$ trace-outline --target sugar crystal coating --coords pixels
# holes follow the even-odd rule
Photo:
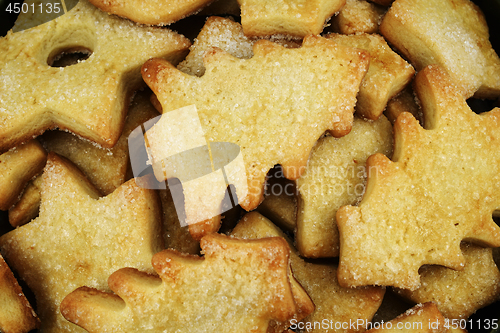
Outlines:
[[[461,240],[465,239],[493,247],[500,246],[500,229],[492,219],[492,212],[500,206],[499,188],[500,180],[500,156],[498,147],[500,143],[500,108],[478,115],[472,112],[445,72],[439,66],[430,66],[416,75],[415,88],[423,107],[426,129],[422,128],[414,117],[406,112],[400,115],[395,124],[395,147],[392,161],[381,154],[372,155],[367,162],[369,172],[366,192],[358,207],[344,206],[336,214],[341,239],[339,279],[342,285],[391,285],[407,289],[416,289],[419,285],[418,268],[425,264],[437,264],[456,269],[463,269],[464,260],[460,247]]]
[[[108,281],[110,288],[121,298],[86,288],[78,289],[65,298],[61,307],[66,318],[80,325],[90,332],[99,332],[112,329],[123,332],[142,332],[146,329],[168,332],[186,331],[217,332],[266,332],[271,320],[286,321],[293,317],[296,310],[287,274],[289,248],[284,240],[277,238],[254,241],[242,240],[212,233],[201,240],[201,246],[204,257],[185,255],[173,250],[166,250],[154,255],[153,264],[160,279],[129,268],[120,270],[112,274]],[[100,307],[102,300],[110,297],[115,298]],[[127,306],[122,306],[124,299]]]
[[[42,196],[39,217],[31,222],[0,237],[0,247],[3,254],[34,293],[37,301],[38,313],[42,321],[43,332],[82,332],[81,329],[65,320],[59,312],[59,304],[66,295],[80,286],[86,285],[98,288],[106,288],[106,280],[109,274],[122,267],[135,267],[152,272],[151,259],[154,253],[161,250],[163,245],[160,237],[159,210],[154,194],[150,191],[139,188],[132,179],[107,197],[99,198],[98,193],[74,165],[51,152],[43,176]]]

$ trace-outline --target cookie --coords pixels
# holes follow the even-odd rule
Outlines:
[[[61,311],[67,319],[80,325],[89,332],[99,332],[110,330],[124,332],[143,331],[147,329],[157,331],[202,331],[208,328],[215,332],[266,332],[271,321],[286,321],[293,317],[296,311],[288,275],[288,264],[289,248],[285,240],[276,237],[259,240],[242,240],[218,234],[210,234],[201,239],[201,247],[205,257],[184,255],[172,250],[165,250],[155,255],[152,262],[159,277],[149,275],[131,268],[124,268],[113,273],[108,280],[109,287],[117,294],[109,294],[86,287],[77,289],[66,297],[61,306]]]
[[[345,4],[336,16],[332,20],[332,26],[335,31],[347,35],[359,33],[377,33],[383,17],[387,10],[386,9],[371,2],[363,0],[346,0]]]
[[[106,147],[112,147],[119,138],[125,119],[127,107],[133,92],[142,85],[140,66],[150,57],[164,57],[176,63],[186,54],[190,41],[178,34],[166,29],[138,26],[130,22],[107,14],[94,7],[85,0],[81,0],[70,12],[49,22],[30,29],[15,33],[9,32],[0,42],[0,151],[5,151],[42,133],[48,129],[56,127],[70,131]],[[61,54],[74,52],[76,49],[89,54],[88,59],[67,67],[51,67],[52,62]]]
[[[199,11],[213,0],[195,0],[173,1],[149,0],[151,1],[131,0],[116,0],[112,1],[100,0],[88,0],[95,6],[106,12],[130,19],[135,22],[148,25],[157,25],[161,26],[168,25]]]
[[[107,195],[111,193],[127,180],[128,175],[130,172],[130,159],[128,143],[128,138],[132,130],[158,115],[158,113],[151,104],[149,100],[150,91],[146,90],[136,94],[130,105],[122,132],[116,144],[111,148],[104,148],[96,145],[92,142],[80,138],[70,133],[59,131],[51,131],[46,133],[41,137],[41,141],[48,151],[52,151],[72,161],[78,168],[82,170],[87,177],[103,195]]]
[[[393,147],[392,126],[383,115],[378,121],[370,122],[355,118],[352,131],[348,135],[338,139],[328,136],[320,139],[311,152],[306,171],[296,182],[299,193],[298,197],[297,222],[295,233],[295,241],[302,256],[311,258],[330,257],[335,257],[339,255],[339,236],[335,216],[337,211],[341,206],[358,203],[365,191],[365,184],[368,171],[365,164],[368,157],[377,152],[391,156]]]
[[[383,288],[372,287],[362,288],[343,288],[338,285],[336,276],[337,268],[335,264],[309,262],[301,258],[296,250],[292,248],[290,262],[293,275],[311,298],[315,307],[314,312],[301,320],[294,319],[291,323],[291,328],[310,332],[320,332],[339,331],[343,323],[361,322],[365,323],[370,321],[380,305],[385,292]],[[233,230],[232,235],[242,238],[255,239],[270,237],[286,237],[281,230],[274,225],[271,221],[256,212],[250,212],[243,217]],[[358,329],[352,332],[360,332],[364,330],[360,324]],[[363,304],[362,308],[358,304]]]
[[[337,136],[345,135],[351,130],[353,106],[359,85],[368,65],[368,56],[362,51],[342,46],[321,37],[311,36],[304,39],[302,48],[289,49],[265,40],[258,41],[253,48],[254,56],[250,59],[237,59],[222,51],[214,48],[205,54],[206,74],[201,77],[194,77],[181,72],[168,62],[160,60],[149,60],[143,67],[143,77],[161,102],[164,115],[168,115],[169,111],[192,105],[196,105],[202,129],[207,142],[229,142],[239,146],[245,162],[249,194],[241,196],[240,188],[236,187],[239,202],[244,209],[249,210],[256,208],[263,198],[263,188],[267,172],[277,164],[282,164],[286,179],[296,179],[305,167],[310,150],[320,136],[327,130]],[[227,79],[233,76],[237,81]]]
[[[407,58],[418,71],[431,64],[438,64],[447,72],[451,79],[465,98],[473,97],[480,98],[497,98],[500,94],[500,60],[490,44],[487,24],[482,13],[474,3],[468,0],[435,0],[431,1],[413,0],[397,0],[392,5],[381,23],[380,32],[391,44]]]
[[[1,155],[0,156],[0,210],[8,210],[19,198],[28,182],[39,173],[45,165],[47,153],[38,141],[32,140]]]
[[[103,148],[93,143],[66,132],[56,131],[47,132],[40,139],[47,150],[69,159],[79,168],[102,195],[108,195],[130,178],[130,162],[128,142],[128,137],[133,129],[152,118],[159,115],[149,101],[150,91],[145,91],[137,93],[130,106],[123,131],[116,145],[112,148]],[[9,211],[9,221],[12,226],[18,226],[26,223],[37,216],[40,199],[41,177],[29,184],[19,200]]]
[[[42,323],[40,328],[45,332],[83,332],[80,328],[64,319],[59,310],[60,303],[64,297],[78,287],[86,285],[107,290],[106,279],[111,273],[123,267],[133,267],[152,272],[151,261],[152,255],[164,248],[161,236],[160,212],[156,195],[153,191],[140,188],[132,179],[107,197],[99,198],[97,191],[74,165],[53,153],[49,153],[47,164],[43,175],[42,194],[39,218],[0,237],[0,251],[9,264],[27,284],[35,295],[39,317]]]
[[[347,36],[336,34],[329,34],[326,37],[340,44],[365,50],[369,52],[370,56],[370,66],[361,84],[357,98],[356,109],[356,113],[361,116],[368,119],[374,120],[378,119],[385,109],[389,100],[400,92],[413,78],[415,72],[412,66],[391,49],[384,39],[379,35],[371,34],[359,34]]]
[[[40,321],[26,298],[12,272],[5,262],[2,256],[0,254],[0,331],[6,333],[26,333],[39,327]]]
[[[479,309],[488,305],[500,299],[500,272],[493,259],[491,248],[484,248],[466,243],[462,243],[461,248],[466,261],[464,270],[460,271],[456,271],[446,268],[438,266],[424,266],[420,271],[421,287],[414,291],[400,289],[397,293],[413,302],[417,303],[434,302],[442,314],[449,319],[466,319]]]
[[[253,55],[253,44],[258,40],[247,37],[244,33],[242,25],[228,18],[213,16],[207,19],[203,27],[190,48],[190,52],[186,57],[176,68],[190,75],[202,76],[205,72],[205,68],[203,62],[203,55],[212,47],[217,47],[227,52],[237,58],[244,59],[250,59]],[[286,47],[300,47],[300,42],[284,38],[271,38],[270,40]]]
[[[292,258],[296,256],[292,243],[286,238],[281,230],[280,230],[268,220],[260,214],[256,212],[251,212],[246,214],[242,218],[237,224],[230,234],[231,236],[243,239],[261,239],[269,237],[280,237],[286,240],[291,248],[290,259],[290,268],[293,260]],[[283,331],[283,327],[289,327],[291,323],[303,320],[315,310],[315,306],[308,294],[297,280],[290,269],[289,277],[295,302],[297,306],[297,314],[289,322],[283,323],[275,323],[272,327],[279,327],[279,332]]]
[[[341,9],[346,0],[312,0],[308,1],[286,0],[275,0],[271,1],[259,0],[238,0],[241,11],[241,22],[246,36],[258,37],[276,35],[282,35],[302,38],[309,35],[319,35],[322,31],[326,21],[334,14]]]
[[[416,119],[409,113],[401,114],[394,125],[395,145],[392,161],[380,153],[367,159],[368,177],[367,189],[359,206],[345,206],[338,210],[336,216],[340,234],[340,253],[339,280],[343,286],[378,285],[390,285],[404,289],[415,290],[420,286],[419,267],[426,264],[440,265],[458,270],[464,270],[465,260],[460,249],[460,242],[464,239],[486,246],[500,247],[500,229],[492,219],[492,213],[500,204],[498,194],[500,156],[497,147],[500,143],[500,109],[496,108],[491,111],[478,115],[471,111],[461,93],[452,83],[445,71],[438,66],[429,66],[417,74],[414,86],[425,116],[425,129],[421,127]]]
[[[38,216],[40,204],[41,197],[42,179],[42,174],[39,174],[36,178],[29,182],[25,188],[18,202],[17,202],[10,208],[8,213],[9,221],[12,227],[17,227],[25,224],[29,222]]]
[[[419,105],[418,105],[411,85],[409,85],[395,96],[388,102],[384,113],[389,120],[394,123],[399,115],[404,112],[407,112],[413,115],[419,122],[423,126],[424,117]]]

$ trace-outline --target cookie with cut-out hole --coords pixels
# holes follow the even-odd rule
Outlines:
[[[266,332],[271,321],[287,321],[297,312],[288,276],[289,248],[285,240],[277,237],[258,240],[243,240],[218,234],[209,234],[200,241],[204,257],[182,254],[173,250],[165,250],[156,254],[152,262],[159,277],[150,275],[131,268],[124,268],[113,273],[108,280],[109,288],[117,294],[106,293],[86,287],[78,288],[66,297],[61,305],[61,311],[68,320],[77,323],[89,332],[115,331],[124,332],[141,332],[148,330],[168,332],[183,331],[191,332],[209,330],[215,332]]]
[[[365,118],[374,120],[378,119],[383,112],[389,100],[401,91],[411,80],[415,73],[413,67],[391,49],[385,40],[380,35],[370,34],[343,35],[337,34],[330,34],[325,36],[340,44],[365,50],[369,52],[370,56],[370,66],[362,82],[357,98],[356,113]]]
[[[394,125],[395,145],[392,161],[380,153],[372,156],[366,161],[369,172],[366,191],[358,207],[345,206],[338,210],[336,216],[340,234],[340,253],[339,280],[342,285],[356,286],[363,285],[390,285],[405,289],[415,290],[420,286],[419,267],[428,264],[440,265],[458,270],[464,270],[465,260],[459,245],[463,239],[485,246],[500,247],[500,229],[492,219],[492,214],[500,205],[499,189],[500,185],[500,109],[496,109],[478,115],[471,110],[463,97],[444,70],[437,66],[429,66],[417,74],[414,86],[425,116],[424,129],[410,113],[401,114]]]
[[[309,332],[327,332],[323,324],[319,329],[314,323],[327,321],[329,327],[335,328],[335,323],[370,321],[382,302],[385,289],[377,287],[355,288],[343,288],[339,286],[336,276],[337,266],[331,263],[319,263],[312,261],[306,261],[300,257],[297,251],[290,245],[292,249],[290,257],[290,264],[293,275],[311,298],[314,303],[314,311],[305,318],[296,318],[291,324],[292,328],[305,329]],[[236,237],[255,239],[269,237],[286,237],[281,230],[268,219],[256,212],[250,212],[244,216],[236,226],[231,234]],[[363,327],[359,327],[357,331],[361,331]]]
[[[366,167],[366,161],[369,156],[376,153],[381,153],[391,157],[393,147],[392,126],[388,120],[383,116],[373,123],[355,117],[352,132],[339,139],[329,136],[321,138],[311,152],[306,171],[296,182],[298,191],[297,225],[295,231],[296,245],[302,256],[311,258],[330,257],[335,257],[339,255],[339,236],[335,216],[338,209],[342,206],[358,202],[364,193],[367,172]]]
[[[41,329],[45,332],[83,332],[80,328],[64,319],[59,310],[60,301],[76,288],[85,285],[103,289],[107,288],[106,279],[113,272],[123,267],[135,267],[152,273],[151,261],[152,255],[164,248],[161,237],[160,210],[157,196],[153,191],[139,188],[133,179],[120,186],[116,191],[105,197],[100,197],[97,191],[77,168],[67,160],[53,153],[49,153],[47,164],[44,170],[40,211],[38,218],[0,237],[0,247],[2,254],[11,266],[34,293],[41,322]]]
[[[16,33],[10,32],[0,40],[0,151],[4,151],[38,135],[50,128],[64,129],[108,147],[113,146],[120,136],[132,92],[142,85],[140,66],[150,57],[164,57],[174,62],[179,61],[186,53],[190,43],[187,39],[178,34],[166,29],[139,26],[127,21],[104,13],[86,1],[82,0],[71,11],[47,23]],[[66,67],[51,67],[52,62],[61,54],[79,51],[90,54],[87,59]]]
[[[365,0],[346,0],[345,4],[336,16],[332,18],[332,26],[335,31],[344,34],[369,33],[369,34],[378,32],[380,23],[387,9],[376,4]]]
[[[471,0],[434,0],[430,1],[420,0],[397,0],[392,5],[384,17],[380,27],[380,32],[387,40],[393,46],[410,61],[417,71],[421,70],[428,65],[437,64],[444,68],[461,93],[467,98],[471,97],[482,98],[497,98],[500,94],[500,59],[491,46],[487,23],[481,11]]]
[[[286,0],[274,0],[270,1],[262,0],[238,0],[241,11],[241,22],[246,36],[258,37],[276,35],[283,35],[301,38],[310,35],[318,35],[322,32],[326,21],[333,15],[342,8],[346,0],[312,0],[308,1]]]
[[[0,331],[7,333],[19,333],[28,332],[39,327],[40,321],[24,294],[18,282],[9,268],[1,255],[0,256]]]
[[[493,259],[491,248],[484,248],[471,244],[463,243],[461,247],[466,263],[463,271],[457,271],[439,266],[423,266],[419,273],[422,282],[421,287],[414,291],[399,289],[397,292],[404,297],[416,303],[434,302],[445,317],[452,319],[466,319],[478,310],[500,299],[500,272]]]
[[[94,5],[104,11],[113,14],[126,18],[138,23],[149,25],[157,25],[161,26],[168,25],[197,12],[214,0],[194,0],[172,1],[152,0],[148,1],[136,0],[116,0],[112,1],[100,0],[88,0]]]
[[[5,153],[0,155],[0,210],[7,210],[16,203],[29,181],[42,171],[46,161],[47,154],[41,144],[36,140],[32,140]]]
[[[268,171],[277,164],[282,164],[286,179],[296,179],[305,167],[310,150],[320,136],[327,130],[336,136],[343,136],[351,130],[355,99],[361,80],[368,68],[368,55],[363,51],[339,45],[322,37],[310,36],[305,38],[302,47],[290,49],[262,39],[253,45],[254,56],[250,59],[238,59],[217,48],[207,51],[204,58],[206,71],[202,77],[196,77],[183,73],[166,61],[155,59],[146,62],[142,71],[144,80],[152,89],[161,104],[164,116],[173,110],[192,105],[196,106],[199,120],[207,142],[232,142],[240,147],[247,175],[248,195],[241,195],[240,188],[236,187],[239,203],[247,210],[255,209],[262,200],[265,178]],[[156,142],[155,137],[148,134],[148,142]]]

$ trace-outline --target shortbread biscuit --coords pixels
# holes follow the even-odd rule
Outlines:
[[[381,323],[378,325],[374,323],[372,328],[366,331],[367,333],[386,332],[431,333],[449,332],[445,325],[446,323],[444,316],[440,312],[434,303],[428,302],[430,303],[419,304],[412,308],[396,318],[386,323]]]
[[[296,182],[299,191],[298,202],[297,226],[295,232],[295,241],[302,256],[313,258],[326,257],[334,257],[339,255],[339,236],[335,216],[338,209],[343,205],[354,204],[358,202],[364,193],[367,172],[365,164],[368,157],[375,153],[381,153],[391,157],[393,147],[392,126],[386,118],[383,116],[375,122],[355,118],[352,132],[344,137],[338,139],[328,136],[320,139],[311,152],[306,171]]]
[[[146,121],[158,115],[156,111],[149,101],[150,90],[137,93],[130,106],[123,131],[116,145],[112,148],[103,148],[66,132],[54,131],[45,133],[41,138],[46,149],[67,158],[77,165],[101,194],[108,195],[130,178],[130,162],[128,142],[128,137],[132,130]],[[37,216],[40,199],[41,177],[37,177],[34,181],[27,185],[26,189],[19,200],[9,211],[9,221],[12,226],[19,226],[28,222]]]
[[[357,98],[356,113],[365,118],[374,120],[378,119],[383,112],[389,100],[401,91],[411,80],[415,73],[414,68],[392,50],[381,35],[359,34],[348,36],[336,34],[329,34],[326,37],[340,44],[365,50],[369,52],[370,56],[370,66],[361,84]]]
[[[236,190],[241,206],[248,211],[256,208],[263,198],[263,188],[267,172],[277,164],[282,164],[286,179],[296,179],[305,167],[310,150],[326,129],[336,136],[346,135],[351,129],[353,108],[359,85],[368,65],[368,57],[366,52],[339,45],[322,37],[310,36],[304,39],[302,48],[288,49],[264,39],[254,44],[254,56],[250,59],[237,59],[218,49],[213,49],[205,54],[206,74],[201,77],[194,77],[181,72],[168,62],[160,60],[149,60],[143,67],[143,77],[160,101],[164,113],[191,105],[196,106],[203,131],[207,142],[232,142],[240,147],[247,173],[248,195],[244,196]],[[231,76],[237,81],[229,80]]]
[[[356,288],[343,288],[338,285],[336,276],[337,268],[334,264],[307,262],[301,258],[296,250],[292,248],[290,262],[293,274],[314,302],[315,309],[312,314],[301,320],[292,320],[291,328],[303,330],[309,332],[330,332],[335,329],[335,323],[364,322],[369,322],[381,304],[385,289],[376,287]],[[245,215],[233,230],[232,235],[237,237],[253,239],[269,237],[287,237],[272,222],[258,213],[252,212]],[[316,322],[324,323],[328,322],[328,328],[314,326]],[[360,324],[358,329],[351,332],[360,332],[365,328]]]
[[[286,238],[282,231],[274,225],[267,219],[257,212],[249,212],[238,222],[236,226],[230,234],[231,236],[244,239],[261,239],[269,237],[280,237],[286,240],[291,248],[290,259],[290,266],[296,255],[290,240]],[[315,310],[315,306],[308,294],[294,276],[291,270],[289,272],[289,277],[295,302],[297,306],[297,314],[292,318],[290,322],[273,324],[273,331],[283,331],[283,327],[287,328],[294,322],[300,321],[306,318]]]
[[[45,164],[47,153],[36,139],[29,142],[0,155],[0,210],[8,210],[19,198],[28,182],[42,170]]]
[[[244,35],[242,26],[238,23],[230,19],[214,16],[208,18],[193,44],[190,48],[190,52],[182,62],[178,64],[178,69],[188,74],[202,76],[205,72],[205,68],[203,62],[203,56],[208,49],[213,46],[217,47],[240,59],[247,59],[253,57],[253,45],[255,41]]]
[[[124,127],[119,139],[113,148],[103,148],[98,146],[93,143],[66,132],[58,131],[47,132],[40,138],[47,151],[52,151],[72,161],[77,167],[83,171],[86,176],[97,189],[104,195],[108,195],[126,181],[129,170],[130,160],[128,142],[128,137],[133,130],[147,121],[159,115],[158,113],[149,101],[150,91],[146,90],[138,93],[134,98],[130,104]]]
[[[399,289],[398,293],[408,299],[416,303],[434,302],[442,314],[449,319],[466,319],[477,310],[490,304],[500,299],[500,272],[493,259],[491,248],[484,248],[469,244],[463,243],[461,247],[466,263],[463,271],[457,271],[438,266],[425,266],[419,271],[422,284],[421,287],[414,291]]]
[[[262,0],[238,0],[241,10],[241,22],[246,36],[258,37],[276,35],[284,35],[302,38],[308,35],[319,35],[322,31],[326,21],[333,15],[342,8],[346,0],[274,0],[270,1]]]
[[[405,289],[415,290],[420,286],[419,267],[426,264],[440,265],[459,270],[464,268],[465,260],[460,249],[460,243],[463,239],[492,247],[500,247],[500,229],[492,219],[492,212],[500,206],[499,188],[500,182],[500,109],[496,108],[491,111],[478,115],[471,111],[461,93],[451,82],[449,76],[439,66],[430,66],[418,73],[414,82],[414,88],[421,103],[425,118],[425,130],[421,127],[416,119],[408,113],[401,114],[394,125],[395,137],[395,147],[392,161],[380,153],[372,156],[366,161],[369,172],[366,192],[358,207],[345,206],[338,210],[336,216],[340,234],[340,253],[339,280],[342,285],[356,286],[365,285],[390,285]]]
[[[288,275],[288,263],[289,249],[286,241],[278,237],[261,240],[242,240],[218,234],[212,234],[204,237],[200,243],[205,257],[183,255],[173,250],[166,250],[156,254],[153,259],[153,265],[160,278],[129,268],[119,270],[111,275],[108,280],[109,286],[117,295],[104,293],[87,287],[79,288],[66,297],[61,306],[61,311],[67,319],[82,326],[90,333],[106,331],[123,332],[142,332],[146,330],[170,332],[179,331],[193,332],[209,330],[213,332],[266,332],[271,320],[285,321],[293,317],[296,311]]]
[[[189,53],[183,61],[179,64],[177,68],[186,73],[191,75],[202,76],[205,72],[205,68],[203,62],[203,55],[212,47],[217,47],[237,58],[244,59],[250,59],[253,55],[253,45],[257,40],[245,36],[241,24],[227,18],[213,16],[208,18],[205,23],[190,49]],[[270,40],[286,47],[300,47],[300,42],[284,38],[272,38]]]
[[[43,176],[42,197],[39,218],[0,237],[0,250],[9,264],[27,284],[35,295],[38,313],[42,323],[40,328],[45,332],[84,332],[80,328],[64,319],[59,311],[59,305],[63,298],[76,288],[84,285],[107,290],[106,279],[111,273],[123,267],[135,267],[142,270],[152,272],[151,261],[152,255],[164,248],[161,237],[160,210],[157,197],[153,191],[140,188],[132,179],[107,197],[99,198],[97,191],[77,168],[68,161],[50,152]]]
[[[115,0],[111,1],[101,0],[88,0],[95,6],[106,12],[127,18],[135,22],[148,25],[158,25],[162,26],[171,24],[198,11],[214,0],[179,0],[173,1],[151,0],[146,1],[140,0]]]
[[[413,90],[410,84],[407,87],[389,101],[385,110],[384,113],[389,120],[394,123],[399,115],[404,112],[407,112],[413,115],[419,122],[423,127],[424,125],[423,121],[424,117],[419,105],[417,104]]]
[[[42,174],[39,174],[36,178],[29,182],[22,194],[18,202],[17,202],[10,208],[8,213],[9,221],[12,227],[17,227],[25,224],[29,222],[38,216],[40,204],[41,196],[42,178]]]
[[[39,327],[40,321],[23,293],[21,288],[18,282],[15,278],[12,272],[5,262],[2,256],[0,254],[0,331],[6,333],[26,333]]]
[[[471,97],[482,98],[497,98],[500,94],[500,60],[490,44],[487,24],[479,8],[469,0],[396,0],[385,16],[380,27],[381,34],[408,59],[415,66],[416,70],[421,70],[428,65],[435,64],[442,66],[458,89],[467,98]]]
[[[332,26],[334,31],[347,35],[359,33],[377,33],[379,29],[379,26],[386,11],[386,9],[371,2],[363,0],[346,0],[345,4],[336,16],[332,18]]]
[[[132,92],[142,85],[140,74],[140,66],[150,57],[164,57],[174,62],[179,61],[185,54],[190,44],[189,40],[167,29],[142,27],[122,19],[104,13],[90,4],[85,0],[81,0],[76,7],[66,14],[46,24],[16,33],[9,32],[0,42],[0,151],[5,151],[42,133],[49,128],[65,129],[107,147],[113,146],[119,138],[125,119],[126,111]],[[54,58],[64,52],[71,52],[76,49],[90,51],[91,57],[74,65],[58,68],[50,66]]]

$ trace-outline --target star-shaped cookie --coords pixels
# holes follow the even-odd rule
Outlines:
[[[86,287],[79,288],[66,297],[61,306],[61,310],[67,319],[79,324],[89,332],[117,331],[122,332],[198,332],[202,331],[219,332],[267,332],[270,323],[274,321],[284,322],[292,318],[296,311],[288,274],[289,247],[284,239],[276,237],[259,240],[243,240],[219,234],[211,234],[204,237],[200,243],[204,256],[184,255],[174,250],[164,250],[153,257],[153,265],[159,277],[148,275],[133,268],[124,268],[112,274],[108,280],[109,286],[117,295],[105,293]]]
[[[254,56],[250,59],[238,59],[219,49],[213,48],[206,52],[204,60],[206,71],[202,77],[190,76],[180,71],[166,61],[155,59],[146,62],[142,69],[143,77],[160,101],[164,113],[192,105],[196,106],[202,129],[208,142],[230,142],[239,146],[244,159],[247,176],[248,194],[242,197],[236,188],[240,205],[247,210],[255,209],[263,199],[263,188],[267,172],[277,164],[282,164],[286,179],[296,179],[303,172],[311,149],[319,137],[328,129],[334,136],[345,136],[352,127],[353,110],[359,86],[368,66],[368,55],[363,51],[339,45],[322,37],[308,36],[304,40],[301,48],[289,49],[265,40],[258,41],[253,47]],[[149,142],[155,141],[153,136],[148,135]]]
[[[500,229],[492,219],[492,212],[500,207],[500,109],[496,108],[489,112],[478,115],[471,111],[459,90],[452,84],[448,75],[438,66],[429,66],[419,73],[415,80],[415,90],[421,103],[425,118],[425,130],[421,127],[416,119],[408,113],[401,114],[394,125],[395,145],[392,161],[380,153],[372,156],[367,160],[368,180],[365,194],[358,207],[344,206],[336,214],[340,235],[340,260],[339,281],[344,285],[354,286],[365,285],[389,285],[412,290],[419,286],[418,268],[425,264],[440,265],[455,269],[463,269],[465,262],[459,245],[463,239],[493,247],[500,247]]]
[[[345,0],[310,0],[306,1],[298,0],[238,0],[241,10],[241,20],[245,35],[252,36],[288,35],[301,38],[310,35],[319,35],[322,31],[326,21],[335,13],[340,10],[345,3]]]
[[[140,188],[131,180],[106,197],[99,198],[97,192],[79,170],[68,161],[50,152],[43,176],[42,197],[39,217],[31,222],[8,233],[0,238],[0,248],[6,260],[27,284],[34,293],[37,301],[38,314],[42,322],[41,329],[45,332],[83,332],[80,328],[65,320],[60,313],[59,305],[64,297],[78,287],[85,285],[103,289],[107,288],[106,279],[113,272],[123,267],[135,267],[139,269],[152,272],[151,261],[153,254],[161,250],[163,245],[161,236],[160,213],[157,198],[153,191]]]
[[[30,29],[15,33],[9,32],[6,37],[0,39],[0,152],[5,151],[51,128],[65,129],[96,142],[105,147],[112,147],[120,136],[132,92],[142,84],[140,66],[150,57],[163,57],[176,63],[186,52],[191,43],[184,37],[167,29],[138,26],[128,21],[100,11],[85,0],[81,0],[72,10],[54,20]],[[67,67],[51,67],[53,60],[66,51],[70,53],[76,50],[92,53],[88,59]]]

